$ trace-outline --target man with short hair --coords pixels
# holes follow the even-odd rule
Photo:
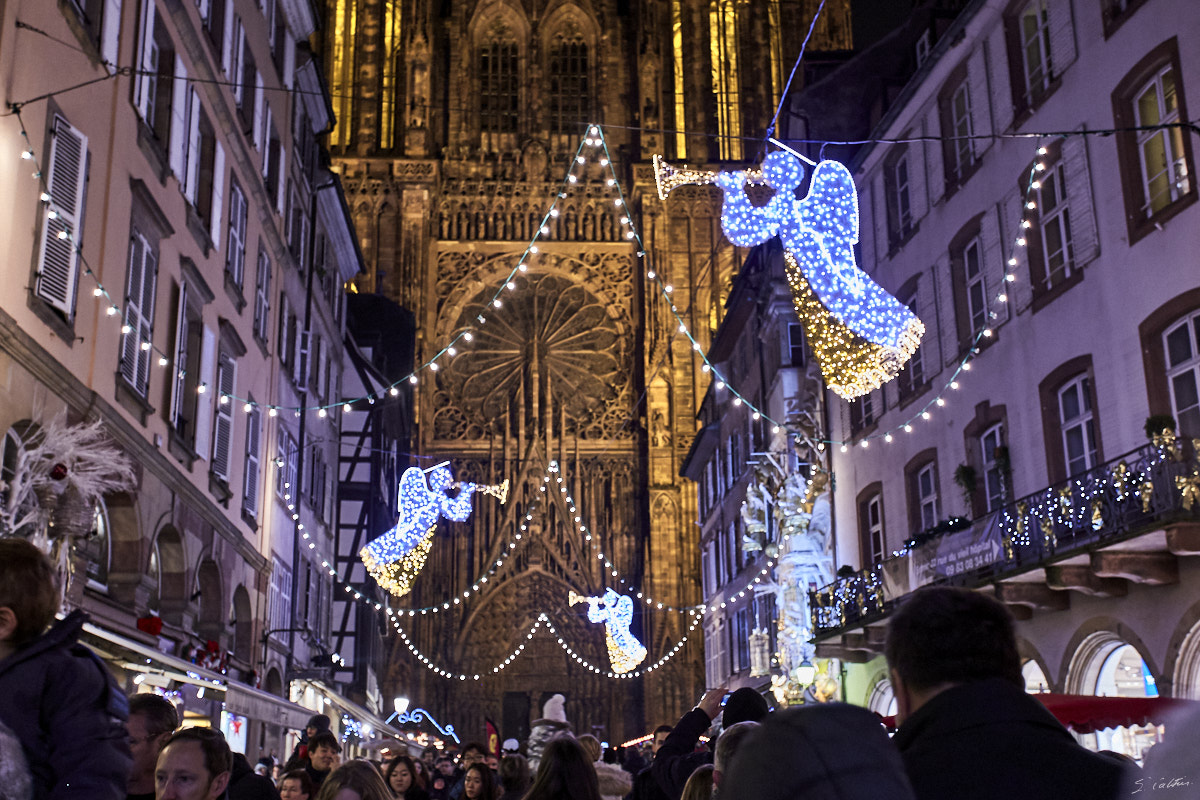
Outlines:
[[[709,690],[695,708],[682,716],[656,755],[651,767],[655,779],[669,800],[679,800],[687,780],[697,767],[712,763],[712,753],[707,750],[695,752],[700,737],[720,712],[723,726],[727,728],[744,721],[762,721],[770,711],[767,701],[761,694],[749,687],[741,687],[727,696],[723,688]]]
[[[161,696],[153,693],[138,693],[129,698],[129,717],[126,725],[128,742],[133,760],[126,786],[127,800],[155,800],[155,773],[158,756],[166,740],[179,725],[178,713],[173,703]]]
[[[329,731],[321,731],[310,739],[308,747],[308,756],[309,762],[304,768],[313,784],[314,792],[319,791],[321,785],[332,770],[339,765],[342,748],[335,735]]]
[[[484,761],[486,757],[486,748],[479,742],[468,742],[462,749],[459,767],[462,773],[455,784],[450,790],[448,796],[452,800],[460,800],[464,790],[465,773],[473,764]]]
[[[653,775],[651,764],[639,771],[634,777],[632,789],[628,796],[629,800],[667,800],[667,796],[658,785]],[[654,758],[673,730],[671,726],[665,725],[659,725],[653,732],[651,742],[651,753]]]
[[[222,734],[210,728],[189,727],[172,734],[165,742],[159,754],[155,772],[156,800],[216,800],[224,795],[229,779],[232,759],[230,750]]]
[[[721,782],[737,752],[748,735],[761,726],[760,722],[752,721],[743,721],[724,728],[717,741],[713,757],[713,798],[720,792]]]
[[[927,587],[910,594],[889,621],[885,652],[901,724],[893,740],[900,751],[917,800],[1000,800],[1009,798],[1103,800],[1119,796],[1123,766],[1080,746],[1044,706],[1025,692],[1012,617],[1002,604],[978,592],[947,587]]]

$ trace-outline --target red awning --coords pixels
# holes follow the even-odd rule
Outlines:
[[[1171,711],[1189,709],[1200,711],[1200,702],[1176,698],[1152,697],[1110,697],[1043,693],[1034,695],[1065,726],[1077,733],[1090,733],[1108,728],[1152,724],[1162,724]],[[891,731],[896,727],[895,716],[882,717],[883,724]]]

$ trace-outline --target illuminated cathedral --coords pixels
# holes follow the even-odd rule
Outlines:
[[[568,594],[602,595],[607,587],[643,592],[667,608],[638,603],[632,628],[655,663],[686,635],[690,617],[676,610],[701,602],[696,491],[678,472],[697,432],[696,414],[710,381],[648,271],[669,282],[680,317],[705,349],[724,313],[728,287],[745,254],[721,236],[719,191],[712,187],[680,187],[664,202],[656,195],[651,156],[693,165],[754,163],[818,0],[327,0],[321,52],[338,122],[328,138],[369,268],[352,290],[387,295],[416,315],[416,363],[438,357],[439,370],[423,372],[415,389],[415,464],[428,467],[448,459],[459,479],[489,485],[511,480],[508,503],[480,502],[468,522],[440,524],[423,571],[397,608],[433,607],[459,597],[451,609],[401,619],[413,647],[448,670],[482,679],[448,680],[418,661],[398,636],[380,682],[384,697],[402,693],[432,710],[446,710],[459,731],[482,732],[485,716],[499,723],[503,735],[524,738],[547,696],[562,692],[573,728],[618,744],[678,718],[704,693],[703,648],[698,632],[662,667],[638,679],[614,679],[585,668],[543,630],[526,641],[525,632],[545,613],[573,652],[591,664],[608,668],[604,632],[567,604]],[[850,0],[829,0],[808,46],[814,60],[851,49]],[[577,182],[563,181],[592,122],[600,126],[625,204],[596,156],[574,170]],[[497,308],[492,299],[536,237],[537,247]],[[565,492],[543,492],[551,461],[559,463]],[[473,338],[450,355],[443,349],[466,330]],[[502,670],[492,672],[523,640],[527,648]],[[510,549],[503,566],[482,586],[478,580]],[[641,237],[632,242],[623,235],[627,213]]]

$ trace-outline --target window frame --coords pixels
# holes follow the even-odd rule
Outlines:
[[[1181,437],[1188,438],[1200,437],[1200,402],[1185,410],[1198,417],[1194,427],[1185,428],[1182,414],[1179,409],[1176,385],[1176,379],[1190,373],[1192,379],[1193,393],[1200,395],[1200,308],[1177,320],[1166,328],[1161,337],[1165,366],[1165,378],[1169,395],[1171,413],[1176,422],[1177,432]],[[1190,328],[1187,339],[1191,350],[1191,357],[1172,365],[1168,339],[1175,331]]]
[[[1004,433],[1004,422],[1000,421],[993,424],[981,433],[978,439],[982,482],[980,486],[982,496],[984,513],[994,512],[1005,503],[1008,494],[1001,462],[996,456],[996,450],[1006,447]]]
[[[148,397],[151,371],[153,332],[158,265],[158,242],[144,232],[135,224],[131,229],[125,288],[123,322],[119,355],[118,374],[137,396],[144,399]],[[141,263],[135,266],[134,261],[140,250]],[[138,285],[134,286],[135,278],[139,277]]]
[[[868,568],[882,562],[887,554],[887,544],[882,487],[882,482],[876,481],[863,488],[859,493],[857,502],[860,552],[863,567]],[[871,520],[872,505],[877,510],[877,524]]]
[[[946,195],[950,195],[966,182],[977,169],[981,161],[975,147],[974,138],[973,101],[971,94],[968,69],[965,62],[954,69],[939,94],[939,112],[942,134],[943,167]],[[963,117],[959,118],[956,110],[957,98],[961,94],[964,99]],[[965,132],[959,129],[965,124]]]
[[[1056,391],[1059,433],[1062,439],[1064,466],[1068,478],[1085,473],[1096,467],[1099,463],[1095,432],[1096,419],[1092,397],[1091,377],[1086,373],[1081,373],[1065,381]],[[1070,452],[1070,434],[1076,430],[1080,430],[1084,449],[1079,459],[1073,459]],[[1080,411],[1069,419],[1066,417],[1067,411],[1064,402],[1069,391],[1076,396]],[[1075,460],[1081,460],[1082,464],[1077,469],[1074,465]]]
[[[910,532],[914,535],[938,524],[942,510],[940,500],[940,473],[938,467],[938,455],[936,447],[930,447],[914,455],[905,466],[904,472]],[[930,469],[932,495],[923,495],[920,490],[921,475]],[[932,514],[934,518],[932,525],[926,525],[924,511],[927,503],[932,503]]]

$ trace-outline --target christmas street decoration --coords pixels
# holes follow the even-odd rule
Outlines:
[[[629,672],[645,660],[648,651],[642,644],[629,630],[633,615],[633,602],[628,596],[619,595],[609,587],[602,597],[586,597],[571,591],[568,599],[569,605],[573,606],[580,602],[588,603],[588,621],[595,623],[604,623],[606,633],[606,643],[613,671],[618,674]]]
[[[431,547],[437,521],[442,517],[455,521],[466,521],[472,510],[472,496],[476,491],[494,495],[503,503],[507,500],[508,482],[493,486],[483,486],[472,483],[456,484],[447,465],[441,463],[430,470],[427,484],[425,471],[418,467],[411,467],[402,474],[399,484],[399,520],[395,526],[362,548],[360,556],[370,575],[386,590],[398,597],[409,592],[417,575],[423,567]],[[459,491],[453,497],[448,493],[455,488]]]
[[[798,156],[785,150],[768,154],[760,168],[740,171],[707,172],[675,169],[655,156],[655,170],[659,196],[664,199],[675,186],[710,182],[723,189],[722,227],[730,242],[748,248],[778,236],[786,249],[785,262],[797,313],[804,325],[808,340],[831,389],[848,400],[866,394],[895,377],[919,345],[925,327],[911,311],[874,282],[855,263],[853,248],[859,237],[858,196],[849,169],[835,161],[822,161],[815,165],[807,197],[797,202],[795,192],[804,179],[804,168]],[[755,206],[745,191],[747,185],[769,187],[775,191],[765,205]]]

